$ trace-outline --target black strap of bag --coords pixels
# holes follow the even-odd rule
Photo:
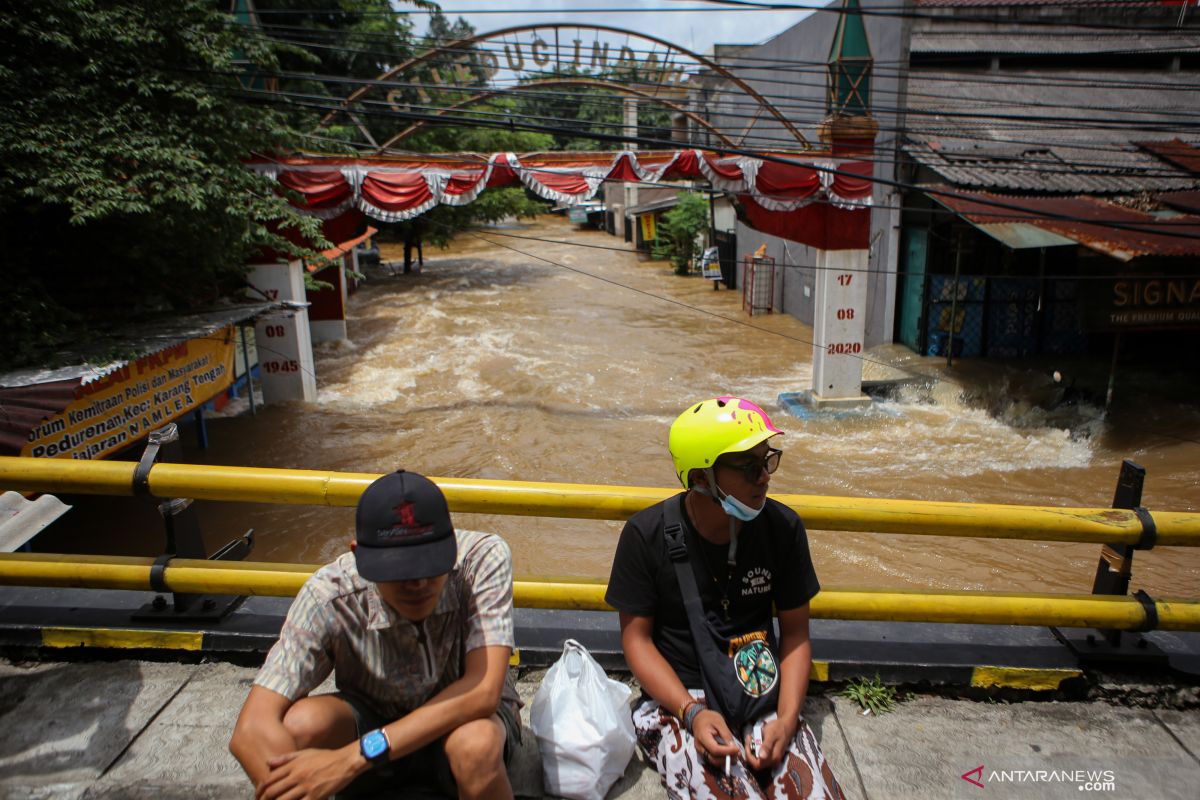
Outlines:
[[[775,709],[778,689],[778,666],[772,651],[773,637],[769,624],[761,651],[747,654],[758,658],[754,668],[769,671],[770,686],[758,685],[763,690],[753,695],[737,677],[738,665],[730,652],[729,639],[715,628],[704,608],[689,557],[680,508],[684,495],[677,495],[664,504],[664,531],[669,557],[675,570],[699,663],[707,703],[718,710],[734,730]]]

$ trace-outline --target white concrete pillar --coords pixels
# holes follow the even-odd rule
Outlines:
[[[870,398],[861,392],[864,345],[867,273],[869,250],[817,251],[817,294],[815,303],[812,398],[814,406],[859,407],[870,404]]]
[[[316,399],[315,369],[307,308],[299,304],[295,309],[286,309],[259,318],[254,327],[264,404],[293,400],[312,401]],[[247,282],[260,292],[251,293],[252,297],[304,304],[306,302],[301,261],[294,261],[287,264],[263,264],[250,266]]]

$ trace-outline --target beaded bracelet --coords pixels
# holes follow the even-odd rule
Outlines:
[[[676,717],[682,721],[685,717],[687,711],[692,705],[700,703],[698,700],[690,696],[680,705]]]
[[[687,707],[683,721],[686,730],[691,734],[692,731],[694,719],[706,708],[704,704],[698,701],[696,701]]]

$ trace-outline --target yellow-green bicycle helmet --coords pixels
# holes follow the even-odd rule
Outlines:
[[[692,405],[678,417],[670,428],[669,444],[676,475],[685,489],[689,488],[688,476],[693,469],[710,469],[721,455],[749,450],[764,441],[783,432],[774,426],[761,407],[745,399],[731,396],[721,396]]]

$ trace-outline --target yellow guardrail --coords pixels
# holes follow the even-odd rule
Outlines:
[[[1146,607],[1136,598],[1115,596],[1011,593],[862,591],[829,589],[821,591],[811,602],[811,614],[818,619],[914,621],[1100,628],[1130,630],[1146,626]],[[53,554],[0,554],[0,585],[136,590],[149,591],[152,558]],[[293,596],[318,566],[308,565],[175,559],[164,569],[164,582],[170,591],[188,593]],[[516,581],[513,600],[518,607],[587,610],[612,610],[603,600],[606,586],[598,583]],[[1157,614],[1157,630],[1200,630],[1200,602],[1164,598],[1149,600]]]
[[[1107,508],[1072,508],[777,494],[774,498],[796,510],[810,529],[1132,545],[1138,542],[1144,527],[1133,511]],[[150,469],[148,485],[152,495],[210,500],[338,506],[352,506],[376,474],[161,463]],[[454,512],[620,520],[674,493],[671,489],[598,485],[546,483],[434,477]],[[0,489],[89,494],[132,495],[133,462],[0,457]],[[1153,511],[1158,546],[1200,546],[1200,512]]]

